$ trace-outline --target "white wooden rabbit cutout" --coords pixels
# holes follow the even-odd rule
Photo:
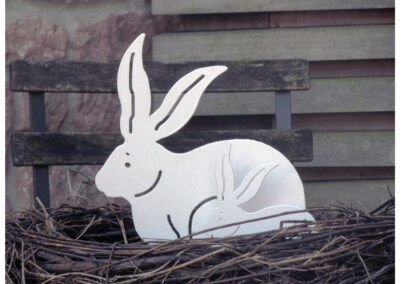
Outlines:
[[[259,190],[265,178],[272,170],[278,166],[275,162],[262,164],[251,170],[241,182],[239,187],[235,190],[234,173],[230,163],[230,150],[228,154],[221,157],[217,164],[216,171],[216,178],[218,186],[217,199],[219,204],[213,215],[209,218],[209,222],[204,227],[205,229],[217,227],[239,222],[271,216],[286,212],[301,210],[303,209],[289,204],[280,204],[264,208],[254,212],[249,212],[241,208],[240,206],[253,198]],[[253,222],[249,222],[234,226],[225,227],[221,229],[210,231],[200,237],[222,237],[254,233],[276,229],[290,225],[289,220],[298,220],[315,221],[308,212],[300,213],[286,214]]]
[[[281,153],[269,146],[257,141],[241,139],[214,142],[185,153],[173,153],[165,148],[156,141],[171,135],[183,127],[192,116],[205,89],[217,76],[228,69],[224,66],[213,66],[197,69],[184,76],[171,87],[162,104],[155,112],[151,114],[151,94],[148,77],[143,67],[142,49],[145,36],[143,33],[131,44],[123,56],[119,67],[117,80],[119,97],[121,105],[120,130],[125,142],[115,149],[96,176],[96,186],[109,197],[122,197],[130,202],[136,231],[144,240],[167,239],[175,239],[207,228],[211,218],[220,204],[217,198],[218,181],[215,174],[216,167],[228,148],[230,162],[235,173],[234,180],[238,184],[254,168],[265,164],[272,165],[264,182],[260,181],[259,190],[256,196],[244,204],[245,209],[255,210],[278,205],[287,204],[281,211],[305,208],[304,192],[301,180],[293,166]]]

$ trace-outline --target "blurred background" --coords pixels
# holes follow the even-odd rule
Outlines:
[[[128,45],[142,32],[146,32],[145,61],[178,62],[212,60],[244,60],[301,58],[310,61],[311,90],[292,93],[292,128],[314,130],[314,162],[295,164],[304,183],[308,206],[334,204],[341,204],[371,210],[394,194],[394,1],[373,1],[283,0],[279,1],[243,0],[113,0],[6,0],[6,64],[17,59],[52,60],[119,61]],[[275,127],[274,106],[274,93],[249,93],[244,96],[226,93],[217,95],[208,92],[203,98],[195,116],[186,128],[254,129]],[[119,102],[116,95],[60,94],[46,97],[47,132],[72,132],[119,131]],[[12,131],[29,131],[28,93],[10,93],[7,82],[6,97],[6,211],[20,210],[33,207],[32,167],[14,167],[11,160],[10,139]],[[67,203],[91,207],[108,201],[95,187],[93,181],[99,166],[50,167],[51,206]],[[113,201],[126,205],[123,199]]]

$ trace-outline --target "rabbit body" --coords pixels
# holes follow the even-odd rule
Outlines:
[[[210,219],[220,204],[217,199],[220,179],[216,179],[215,167],[229,150],[229,156],[235,176],[230,179],[239,182],[246,178],[246,174],[253,168],[266,163],[273,163],[278,166],[268,175],[268,182],[258,184],[260,189],[256,197],[243,203],[242,206],[259,210],[278,204],[287,203],[299,208],[305,208],[305,203],[302,183],[296,171],[289,161],[278,151],[263,143],[250,140],[230,140],[211,143],[185,153],[173,153],[157,142],[181,129],[192,116],[205,89],[213,80],[227,69],[225,66],[214,66],[199,68],[187,74],[177,81],[167,93],[161,106],[155,111],[151,112],[151,93],[148,77],[143,67],[142,52],[144,33],[131,44],[123,56],[119,67],[117,79],[118,87],[118,94],[121,104],[120,129],[125,143],[116,147],[96,176],[96,187],[110,197],[123,197],[131,203],[135,229],[143,240],[166,239],[174,239],[207,228]]]
[[[299,176],[288,160],[280,153],[269,146],[257,141],[244,139],[235,139],[210,143],[186,153],[172,153],[159,144],[150,146],[148,151],[142,148],[136,150],[131,148],[136,142],[128,141],[116,148],[106,163],[97,175],[96,182],[99,188],[104,190],[107,195],[115,197],[121,196],[128,200],[132,206],[132,210],[136,232],[144,239],[173,239],[177,237],[170,223],[170,221],[180,237],[204,229],[207,223],[218,206],[217,195],[217,183],[214,169],[223,154],[229,149],[233,168],[237,174],[239,182],[249,170],[258,165],[273,161],[279,164],[279,169],[286,172],[286,179],[281,179],[279,171],[271,172],[267,182],[263,183],[258,197],[250,201],[248,205],[261,208],[282,202],[282,193],[286,201],[304,209],[305,203],[303,195],[297,193],[303,190]],[[145,195],[135,197],[135,193],[143,192],[153,185],[160,171],[163,172],[155,188]],[[193,211],[202,201],[216,197],[200,207],[198,212]],[[191,229],[189,229],[190,216],[195,213]],[[123,166],[128,161],[132,165],[128,168]],[[277,187],[282,188],[278,195],[275,191]],[[136,153],[129,156],[125,153]],[[245,158],[246,163],[242,163]]]

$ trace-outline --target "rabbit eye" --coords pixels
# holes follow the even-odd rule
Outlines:
[[[129,156],[131,154],[128,152],[126,152],[126,155]]]
[[[128,168],[132,165],[129,163],[125,163],[125,167]]]

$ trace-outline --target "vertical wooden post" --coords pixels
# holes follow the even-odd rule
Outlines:
[[[44,92],[29,92],[30,118],[30,127],[32,132],[46,132],[45,102],[44,101]],[[49,179],[48,172],[48,166],[33,166],[33,183],[34,187],[35,207],[40,208],[39,204],[37,203],[36,198],[37,197],[39,198],[46,208],[50,207]]]
[[[290,91],[278,91],[275,93],[276,113],[276,129],[288,130],[291,129],[291,96]]]

